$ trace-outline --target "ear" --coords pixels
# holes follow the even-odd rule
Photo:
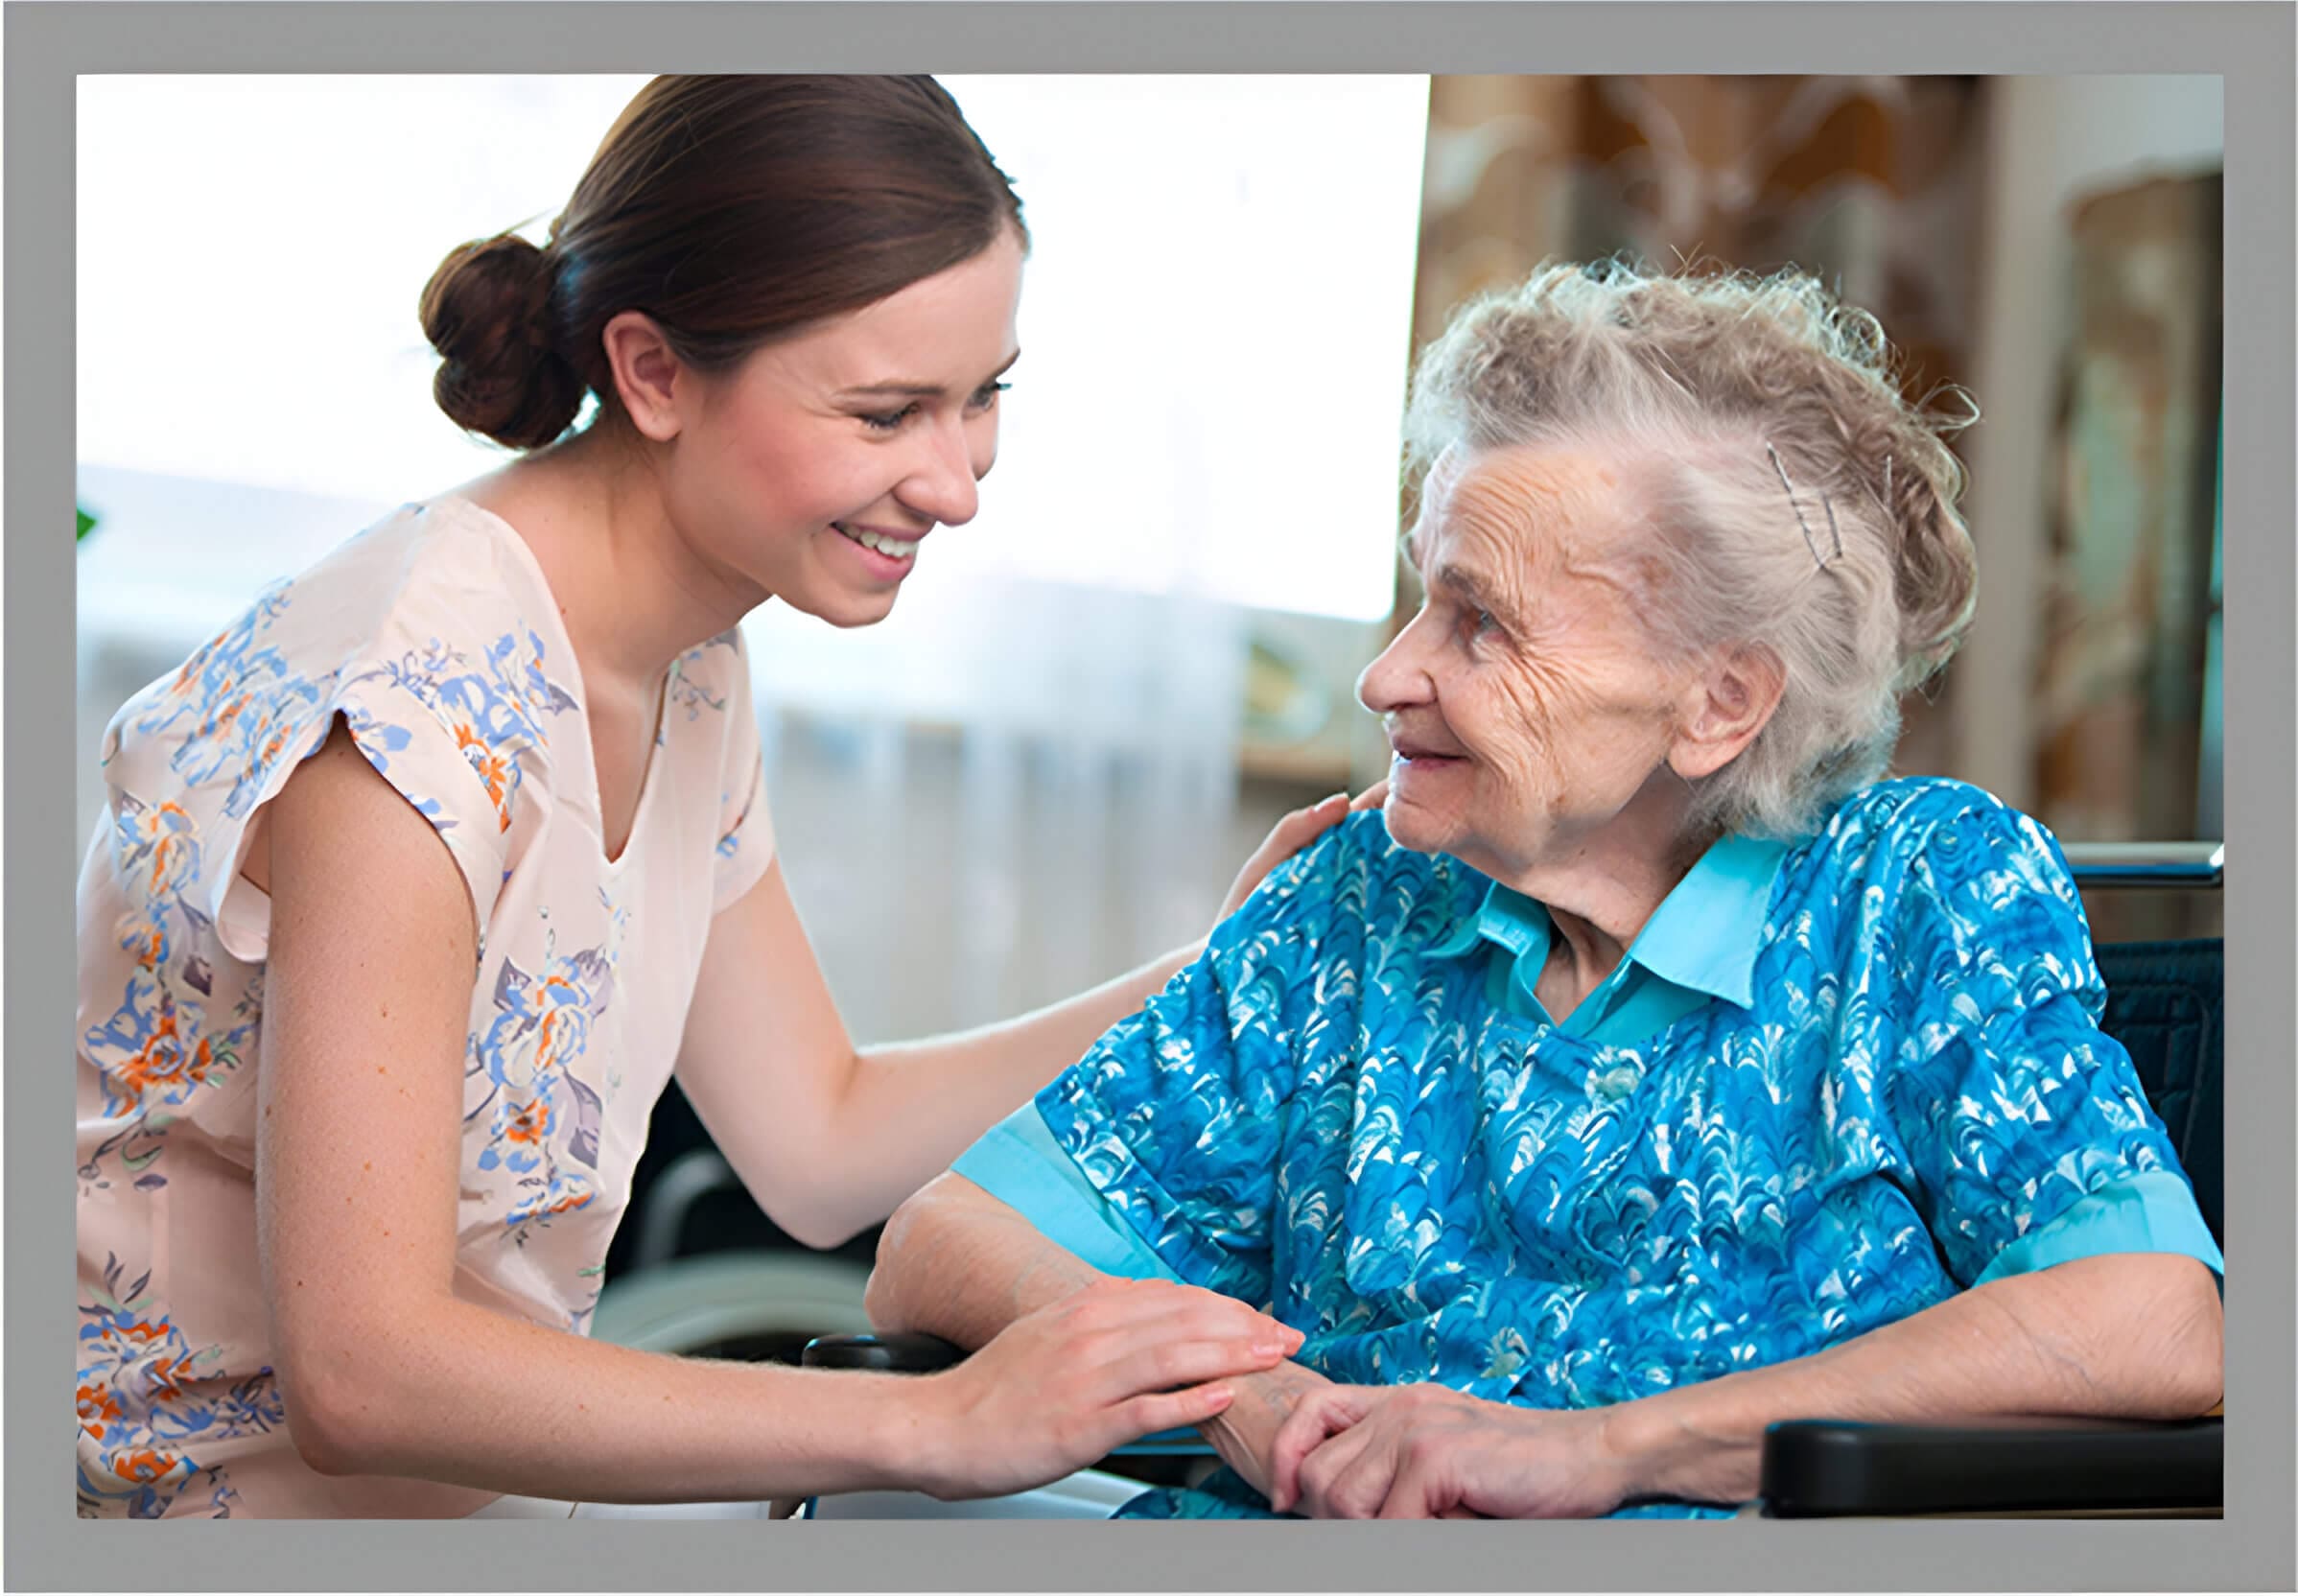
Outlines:
[[[1706,669],[1688,685],[1668,763],[1686,781],[1696,781],[1725,766],[1753,740],[1775,712],[1784,687],[1784,667],[1771,648],[1743,645],[1711,661]]]
[[[669,442],[682,429],[684,419],[679,403],[691,386],[687,371],[655,321],[642,312],[625,311],[612,317],[600,333],[621,407],[641,434],[656,442]]]

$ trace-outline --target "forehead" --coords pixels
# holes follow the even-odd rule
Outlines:
[[[1524,445],[1471,454],[1448,451],[1432,467],[1424,492],[1416,552],[1425,562],[1437,541],[1454,546],[1458,552],[1533,560],[1548,554],[1565,558],[1589,553],[1607,542],[1621,520],[1627,487],[1620,461],[1586,447]]]
[[[1013,351],[1023,262],[1020,241],[1009,232],[981,253],[869,305],[827,319],[769,346],[784,368],[836,386],[856,386],[922,374],[927,380],[971,385],[1002,363]]]

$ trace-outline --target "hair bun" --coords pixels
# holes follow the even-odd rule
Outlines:
[[[419,314],[426,337],[443,360],[433,384],[435,402],[457,426],[513,448],[531,449],[553,441],[572,424],[579,411],[586,384],[557,347],[551,304],[557,278],[552,259],[530,241],[508,233],[460,246],[445,258],[422,293]]]

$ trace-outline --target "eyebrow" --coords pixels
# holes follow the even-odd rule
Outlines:
[[[1441,588],[1505,621],[1513,621],[1514,612],[1482,575],[1474,569],[1448,560],[1440,564],[1428,579],[1430,585]]]
[[[947,390],[939,385],[926,383],[892,381],[859,386],[839,390],[837,398],[894,397],[920,399],[938,399],[946,396]],[[976,391],[1002,377],[1020,359],[1020,350],[1017,349],[976,387]]]

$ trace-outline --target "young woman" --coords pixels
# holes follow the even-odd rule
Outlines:
[[[514,1501],[699,1504],[897,1485],[951,1496],[1020,1490],[1086,1465],[1128,1438],[1219,1412],[1231,1377],[1277,1365],[1299,1335],[1220,1296],[1168,1283],[1111,1283],[1029,1315],[952,1373],[903,1379],[673,1359],[591,1342],[583,1335],[652,1107],[672,1071],[754,1196],[794,1236],[830,1245],[879,1220],[1183,967],[1192,948],[1043,1012],[959,1037],[857,1051],[823,982],[776,863],[739,620],[771,598],[842,627],[882,621],[934,532],[969,522],[993,458],[1026,240],[1018,200],[946,92],[926,78],[658,79],[622,114],[541,247],[508,234],[453,251],[421,297],[442,409],[463,427],[526,452],[487,478],[404,507],[256,601],[233,625],[120,712],[104,746],[109,803],[81,881],[79,1499],[83,1515],[455,1516]],[[1226,907],[1347,810],[1341,798],[1286,818],[1243,870]]]

